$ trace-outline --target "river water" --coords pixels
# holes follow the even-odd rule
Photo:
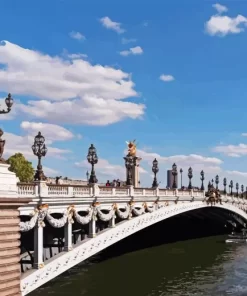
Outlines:
[[[211,237],[195,239],[172,243],[164,244],[134,251],[116,256],[104,256],[99,255],[87,262],[78,266],[30,294],[31,295],[45,296],[49,295],[56,296],[68,295],[99,296],[105,295],[110,296],[183,296],[202,295],[209,296],[240,295],[244,296],[247,295],[247,245],[239,244],[227,244],[224,242],[225,236],[215,236]]]

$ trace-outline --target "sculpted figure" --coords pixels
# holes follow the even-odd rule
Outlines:
[[[134,140],[132,141],[126,142],[128,146],[128,156],[136,156],[136,140]]]

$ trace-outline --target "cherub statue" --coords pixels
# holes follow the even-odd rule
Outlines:
[[[132,140],[134,141],[132,141],[127,142],[126,140],[126,144],[128,145],[128,156],[136,156],[136,140]]]

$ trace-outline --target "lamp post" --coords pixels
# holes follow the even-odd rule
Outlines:
[[[38,163],[36,172],[34,176],[34,181],[42,181],[46,180],[46,178],[43,171],[41,161],[41,159],[43,156],[44,158],[47,153],[47,148],[45,144],[45,139],[42,135],[41,132],[38,132],[34,139],[34,143],[32,146],[32,150],[34,155],[38,157]]]
[[[239,195],[238,190],[239,192],[239,185],[240,184],[236,183],[236,188],[237,194],[236,193],[237,198]]]
[[[98,182],[95,172],[94,166],[98,163],[98,158],[96,149],[92,143],[88,150],[87,160],[91,165],[91,172],[89,180],[89,184],[94,184]]]
[[[214,179],[211,180],[212,186],[214,189]]]
[[[5,103],[7,107],[7,110],[2,109],[1,111],[0,109],[0,114],[6,114],[10,112],[11,110],[11,108],[13,104],[13,99],[10,93],[9,93],[6,99],[5,98]],[[4,133],[2,129],[0,129],[0,160],[1,163],[5,163],[5,161],[2,157],[4,151],[5,141],[6,140],[2,140],[1,136],[2,137]]]
[[[191,180],[193,177],[193,171],[191,167],[188,169],[188,173],[189,183],[188,189],[192,189],[192,184]]]
[[[216,189],[218,189],[219,180],[219,176],[217,174],[215,178]]]
[[[202,182],[201,186],[201,190],[204,191],[204,178],[205,180],[204,175],[204,171],[202,170],[200,174],[201,176],[201,178],[200,178]]]
[[[152,185],[152,188],[157,188],[158,186],[157,178],[156,176],[159,171],[158,164],[158,162],[156,158],[155,158],[153,162],[152,169],[153,174],[154,172],[154,177]]]
[[[172,167],[173,182],[173,189],[176,189],[177,187],[176,176],[177,178],[177,165],[174,163]]]
[[[246,190],[245,193],[245,199],[247,199],[247,185],[245,189]]]
[[[223,179],[224,191],[225,196],[227,194],[226,189],[227,183],[227,179],[225,178]]]
[[[86,174],[87,182],[89,181],[89,172],[87,170]]]
[[[181,190],[183,186],[182,185],[182,179],[183,169],[181,167],[180,171],[181,177]]]
[[[232,192],[233,188],[233,181],[231,179],[230,183],[229,188],[230,186],[230,194],[232,197],[233,194],[233,190]]]
[[[241,195],[242,199],[244,196],[243,191],[244,193],[244,185],[241,185]]]

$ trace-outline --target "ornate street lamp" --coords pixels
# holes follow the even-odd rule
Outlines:
[[[211,180],[212,186],[213,188],[214,186],[214,179]]]
[[[5,98],[5,103],[7,107],[7,110],[2,109],[1,111],[0,109],[0,114],[6,114],[10,112],[11,110],[11,108],[13,104],[13,99],[10,93],[9,93],[6,99]],[[1,138],[4,133],[2,129],[0,129],[0,162],[5,163],[5,161],[2,157],[4,150],[5,142],[6,141],[1,139],[3,138]]]
[[[92,143],[88,150],[87,160],[91,165],[91,172],[89,180],[89,184],[94,184],[98,182],[95,172],[94,165],[98,163],[98,158],[96,149]]]
[[[232,192],[233,188],[233,185],[234,187],[233,182],[231,179],[230,183],[229,188],[230,186],[230,194],[232,197],[233,194],[233,190]]]
[[[38,157],[38,163],[36,172],[34,176],[34,181],[42,181],[46,180],[46,176],[44,175],[41,162],[41,159],[43,156],[44,158],[47,153],[47,148],[45,144],[45,139],[41,134],[41,132],[38,132],[38,136],[37,134],[34,139],[34,143],[32,146],[32,150],[34,154],[34,155]]]
[[[217,175],[216,174],[215,181],[216,185],[216,189],[218,189],[219,180],[219,176]]]
[[[224,192],[225,196],[227,194],[226,189],[227,184],[227,180],[225,177],[223,180]]]
[[[183,169],[181,167],[180,171],[181,177],[181,190],[183,186],[182,185],[182,179]]]
[[[239,189],[239,185],[240,184],[236,183],[236,188],[237,194],[236,193],[237,198],[239,195],[238,191]]]
[[[188,169],[188,173],[189,183],[188,189],[192,189],[192,184],[191,180],[193,177],[193,171],[191,167]]]
[[[241,185],[241,195],[242,199],[244,196],[243,191],[244,193],[244,185]]]
[[[158,186],[157,178],[156,176],[159,171],[158,164],[158,160],[157,162],[156,157],[153,162],[152,171],[154,174],[154,179],[152,184],[152,188],[157,188]]]
[[[174,163],[172,167],[173,182],[173,189],[176,189],[177,187],[176,176],[177,178],[177,165]]]
[[[11,108],[13,104],[13,99],[10,93],[9,93],[6,99],[5,98],[5,103],[7,107],[7,110],[2,109],[1,111],[0,109],[0,114],[6,114],[10,112],[11,110]]]
[[[202,182],[201,187],[202,192],[204,189],[204,178],[205,180],[204,175],[204,171],[202,170],[200,174],[201,176],[201,178],[200,178]]]

